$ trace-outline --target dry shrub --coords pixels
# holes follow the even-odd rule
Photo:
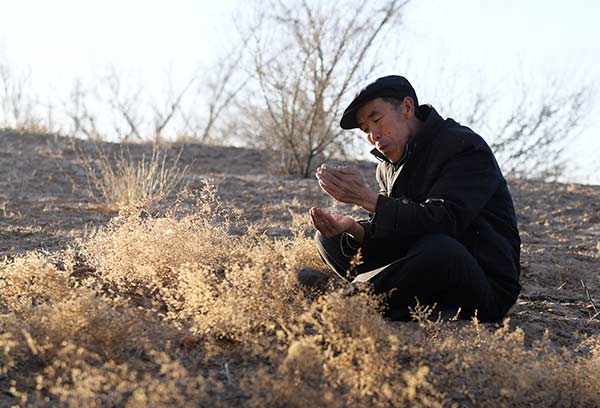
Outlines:
[[[229,257],[245,251],[228,233],[229,219],[224,217],[220,222],[215,221],[222,212],[207,204],[206,200],[215,200],[213,187],[206,187],[199,195],[192,211],[188,211],[187,215],[177,218],[175,214],[181,209],[177,207],[163,217],[151,217],[144,210],[137,207],[126,208],[119,216],[111,220],[108,226],[89,238],[81,247],[81,253],[103,278],[110,282],[122,292],[130,294],[137,293],[150,296],[166,290],[177,283],[175,272],[180,266],[194,262],[213,270],[221,268],[227,263]]]
[[[86,289],[80,289],[65,299],[52,304],[42,305],[32,310],[25,316],[20,316],[20,330],[33,353],[46,360],[52,360],[54,351],[67,341],[73,341],[89,350],[104,356],[110,356],[116,359],[132,353],[142,352],[147,345],[159,341],[169,330],[166,324],[157,326],[146,311],[131,307],[122,299],[103,296]],[[7,328],[13,322],[8,317],[5,321]],[[156,334],[157,338],[149,338],[152,333]]]
[[[25,257],[9,261],[5,260],[0,263],[0,312],[23,312],[37,305],[62,299],[66,297],[70,291],[68,275],[57,270],[42,254],[31,253]]]
[[[138,207],[121,213],[113,222],[81,244],[81,254],[96,270],[86,279],[74,277],[72,255],[50,258],[36,253],[1,263],[0,384],[13,398],[11,402],[25,405],[108,406],[208,406],[296,407],[315,406],[352,407],[521,406],[592,407],[600,405],[600,344],[592,337],[573,350],[557,349],[548,340],[527,345],[522,331],[471,322],[430,322],[431,309],[415,309],[416,322],[392,324],[379,315],[380,299],[362,291],[351,296],[332,289],[321,295],[307,294],[297,286],[292,272],[299,267],[322,267],[311,240],[299,233],[290,239],[272,240],[249,229],[244,235],[231,234],[236,221],[217,200],[214,187],[208,186],[196,197],[188,195],[164,215],[153,215]]]
[[[247,390],[254,390],[253,406],[289,406],[388,407],[392,406],[431,407],[441,406],[442,394],[436,391],[428,382],[428,367],[415,362],[414,366],[405,363],[411,352],[406,345],[412,341],[392,328],[378,313],[379,300],[364,292],[349,298],[338,292],[332,292],[322,297],[308,307],[298,320],[293,332],[294,338],[289,339],[287,352],[279,360],[274,370],[265,368],[256,376],[250,377],[245,385]]]
[[[196,406],[208,404],[210,396],[222,392],[219,381],[192,374],[178,361],[173,361],[166,352],[151,351],[143,367],[132,367],[126,363],[118,363],[82,349],[71,343],[64,345],[53,362],[37,377],[36,386],[37,390],[47,390],[54,405],[58,402],[62,405],[71,407],[116,406],[137,407],[160,406]],[[33,399],[36,405],[46,405],[40,402],[49,399],[38,391]]]
[[[168,336],[168,325],[164,324],[157,333],[152,333],[152,329],[156,322],[150,322],[153,316],[146,310],[134,308],[122,297],[108,297],[87,287],[78,285],[65,271],[61,271],[48,262],[43,260],[39,254],[32,254],[12,261],[4,261],[0,277],[3,284],[0,288],[0,299],[6,312],[0,321],[0,326],[2,333],[14,333],[9,337],[14,341],[18,340],[18,347],[10,346],[13,351],[19,348],[22,354],[34,354],[36,358],[48,361],[54,357],[55,350],[61,347],[64,342],[75,341],[82,346],[101,355],[115,357],[136,350],[142,350],[152,337],[159,341],[163,338],[161,332]]]
[[[182,151],[171,161],[167,161],[167,151],[161,151],[159,144],[153,144],[151,157],[147,158],[144,154],[140,160],[133,159],[129,151],[125,151],[121,147],[120,155],[114,154],[110,156],[98,146],[95,157],[78,150],[78,156],[86,174],[92,195],[94,190],[100,194],[102,200],[109,208],[117,210],[121,208],[133,205],[156,203],[162,200],[182,185],[189,170],[189,165],[179,167],[179,161]]]
[[[304,264],[319,265],[310,239],[300,238],[274,241],[252,232],[245,235],[231,235],[229,229],[233,221],[229,211],[218,202],[214,186],[207,184],[198,196],[187,196],[163,217],[140,217],[138,212],[124,213],[112,221],[106,229],[97,233],[82,245],[82,253],[95,268],[102,279],[108,282],[120,293],[152,298],[164,304],[171,319],[187,323],[193,333],[255,344],[258,334],[264,331],[288,330],[289,322],[301,312],[306,298],[296,285],[295,277],[292,272]],[[185,205],[191,199],[191,207],[184,209]]]
[[[197,333],[235,341],[250,347],[249,351],[264,358],[273,355],[279,356],[280,349],[273,343],[281,333],[289,337],[293,329],[293,324],[302,313],[308,303],[306,293],[299,288],[293,271],[304,266],[321,266],[314,250],[312,240],[300,237],[273,241],[263,236],[230,237],[234,242],[233,246],[240,252],[231,252],[228,261],[213,270],[204,263],[186,264],[178,270],[179,284],[179,298],[171,297],[170,305],[176,319],[187,319],[191,324],[192,330]]]
[[[498,330],[490,330],[475,323],[458,328],[446,325],[431,325],[426,340],[423,358],[429,360],[435,369],[435,387],[448,391],[448,396],[460,400],[466,400],[480,407],[546,406],[559,407],[598,407],[600,383],[600,344],[597,338],[586,339],[576,351],[554,347],[547,338],[536,342],[530,347],[525,346],[525,337],[522,329],[511,330],[507,319]]]

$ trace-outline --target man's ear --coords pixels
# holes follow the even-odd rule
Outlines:
[[[403,100],[401,105],[402,107],[401,111],[403,115],[404,115],[406,119],[410,119],[414,117],[415,115],[415,105],[414,101],[411,96],[406,96]]]

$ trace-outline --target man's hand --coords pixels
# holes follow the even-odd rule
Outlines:
[[[317,168],[316,175],[321,189],[336,200],[344,203],[357,204],[371,212],[375,211],[377,200],[377,194],[370,189],[364,182],[359,173],[348,167],[329,167],[324,164]]]
[[[327,237],[331,237],[340,234],[344,232],[348,233],[354,237],[358,243],[362,243],[365,234],[363,227],[352,218],[348,216],[339,214],[332,214],[319,208],[313,207],[309,211],[311,222],[320,233]]]

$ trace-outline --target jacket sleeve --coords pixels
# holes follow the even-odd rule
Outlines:
[[[379,195],[374,215],[370,223],[364,224],[367,240],[392,238],[396,239],[417,238],[428,233],[443,233],[453,237],[460,235],[481,211],[494,193],[502,179],[492,153],[486,145],[473,145],[448,158],[440,168],[438,177],[433,183],[424,202],[416,202],[406,198],[395,198]]]

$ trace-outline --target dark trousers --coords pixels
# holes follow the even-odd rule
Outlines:
[[[364,255],[362,263],[351,266],[351,260],[357,252],[346,244],[344,235],[328,238],[318,233],[315,237],[318,251],[325,262],[341,278],[351,281],[359,275],[384,266],[381,271],[367,280],[376,294],[387,293],[386,315],[393,320],[410,320],[410,309],[418,303],[422,305],[437,305],[436,310],[461,310],[460,318],[469,318],[476,314],[481,321],[497,321],[503,318],[505,308],[500,305],[491,283],[475,259],[461,243],[448,236],[440,234],[427,235],[410,245],[399,245],[395,248],[386,243],[373,253]]]

